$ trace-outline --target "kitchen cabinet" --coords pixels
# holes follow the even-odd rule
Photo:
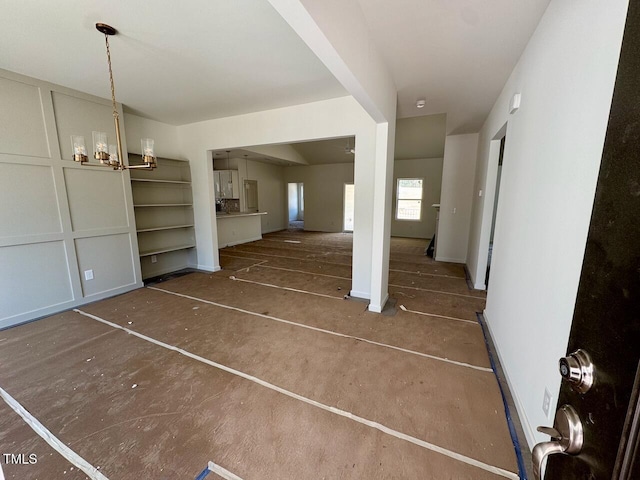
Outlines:
[[[238,171],[236,170],[214,170],[214,176],[215,198],[218,199],[229,198],[236,199],[240,199],[240,189]]]

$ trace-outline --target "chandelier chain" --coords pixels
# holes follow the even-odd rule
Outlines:
[[[115,96],[115,90],[112,71],[112,68],[108,35],[105,34],[105,38],[107,55],[109,73],[110,81],[111,93],[113,109],[113,114],[114,118],[118,118],[119,116],[117,109],[116,101]]]

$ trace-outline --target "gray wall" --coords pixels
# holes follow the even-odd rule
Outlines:
[[[427,159],[396,160],[394,164],[393,209],[393,214],[391,228],[391,235],[399,237],[421,238],[430,239],[435,233],[436,210],[430,206],[440,202],[443,166],[443,158],[425,158]],[[423,178],[423,188],[422,217],[420,221],[396,221],[396,191],[398,178]]]
[[[330,232],[341,232],[343,228],[344,196],[344,183],[354,183],[354,163],[289,167],[285,168],[285,182],[290,183],[304,183],[304,230]]]
[[[107,131],[113,144],[115,135],[109,101],[8,72],[0,69],[0,205],[0,328],[5,327],[142,286],[135,229],[129,173],[98,167],[82,167],[71,160],[70,134],[83,135],[90,150],[92,130]],[[83,270],[93,269],[94,280],[84,280]]]

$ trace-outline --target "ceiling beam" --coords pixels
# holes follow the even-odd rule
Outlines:
[[[371,39],[360,7],[356,0],[269,0],[270,3],[345,88],[360,104],[377,123],[395,122],[397,95],[396,87],[388,70]]]

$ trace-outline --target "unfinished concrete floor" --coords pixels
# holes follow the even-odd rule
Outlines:
[[[397,311],[384,315],[369,313],[364,302],[343,299],[350,289],[351,235],[283,231],[267,235],[263,240],[220,250],[222,270],[214,274],[194,273],[0,332],[0,386],[63,443],[108,479],[194,479],[211,460],[243,479],[485,479],[518,478],[516,459],[506,421],[502,400],[475,314],[484,308],[484,293],[468,289],[461,265],[437,263],[423,255],[426,241],[392,239],[390,290]],[[36,453],[39,462],[26,465],[2,465],[7,479],[85,479],[86,475],[45,442],[5,403],[0,401],[0,453]]]

